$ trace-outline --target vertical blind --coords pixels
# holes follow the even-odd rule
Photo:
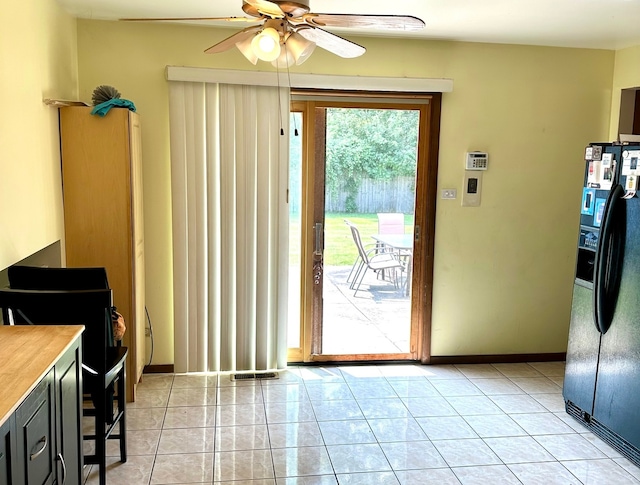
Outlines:
[[[192,82],[171,81],[169,93],[170,105],[171,177],[173,234],[174,328],[174,366],[176,372],[231,371],[249,371],[282,368],[286,366],[286,338],[288,251],[288,207],[286,197],[288,182],[288,146],[289,92],[287,88]]]

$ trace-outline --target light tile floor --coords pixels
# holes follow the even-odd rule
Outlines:
[[[564,364],[550,363],[439,366],[381,365],[339,367],[292,367],[275,380],[231,381],[228,375],[146,375],[138,388],[138,400],[127,408],[129,458],[125,464],[118,463],[116,442],[109,445],[108,483],[112,485],[212,483],[234,485],[364,485],[481,484],[570,485],[577,484],[617,485],[640,483],[640,469],[565,414],[561,392]],[[97,483],[97,467],[85,467],[88,485]]]

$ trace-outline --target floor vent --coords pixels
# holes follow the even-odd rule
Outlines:
[[[278,373],[274,372],[265,372],[263,373],[245,373],[231,374],[230,377],[231,381],[238,380],[236,381],[243,380],[250,380],[254,379],[261,380],[278,379],[279,377]]]
[[[572,416],[605,442],[614,448],[631,461],[637,466],[640,466],[640,450],[619,435],[602,424],[569,401],[566,401],[566,410],[568,414]]]
[[[640,466],[640,450],[616,433],[610,430],[596,420],[592,418],[592,426],[589,428],[604,441],[617,450],[637,466]]]

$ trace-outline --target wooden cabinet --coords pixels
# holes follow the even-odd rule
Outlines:
[[[66,266],[83,267],[98,266],[106,268],[110,286],[113,290],[115,305],[125,318],[127,329],[123,343],[129,350],[127,362],[127,400],[132,401],[135,397],[135,386],[141,377],[145,361],[144,241],[142,199],[142,169],[139,115],[124,108],[113,108],[103,117],[90,115],[91,107],[66,107],[60,109],[60,121],[65,227]]]
[[[0,326],[0,387],[6,391],[0,400],[0,485],[79,485],[82,481],[82,426],[81,417],[82,395],[81,360],[81,326],[60,327],[44,326],[12,327]]]

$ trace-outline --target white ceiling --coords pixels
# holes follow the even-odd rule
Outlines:
[[[351,0],[310,0],[311,11],[316,13],[385,14],[413,15],[422,19],[427,27],[419,32],[394,34],[393,37],[403,37],[480,42],[611,49],[640,45],[640,0]],[[167,17],[200,16],[212,17],[243,16],[241,0],[57,0],[65,9],[78,17],[97,19],[116,19],[126,17]],[[370,35],[383,36],[389,33],[352,29],[326,29],[342,35]],[[223,23],[218,25],[239,30],[247,25]]]

